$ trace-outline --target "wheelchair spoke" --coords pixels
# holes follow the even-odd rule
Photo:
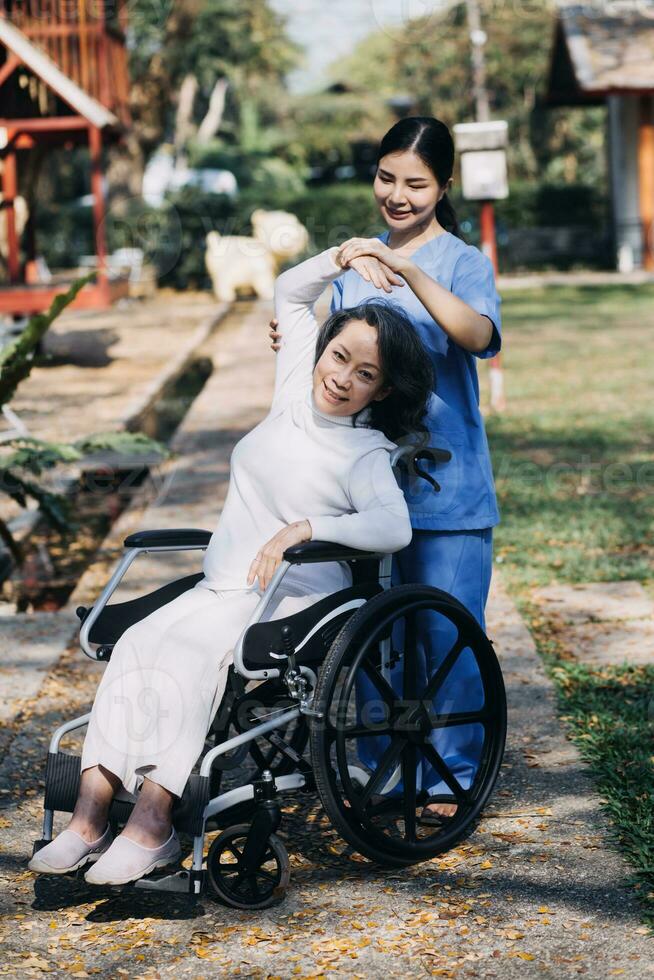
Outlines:
[[[370,799],[377,791],[383,783],[388,769],[395,765],[403,749],[405,743],[404,739],[397,738],[393,740],[384,752],[374,773],[366,784],[365,788],[361,796],[355,801],[362,809],[366,806]]]
[[[409,743],[404,748],[402,755],[402,777],[404,794],[403,807],[405,831],[404,835],[406,840],[410,842],[416,842],[416,773],[417,761],[415,745]]]
[[[460,784],[441,756],[436,750],[431,743],[425,742],[422,748],[424,754],[442,780],[443,780],[451,791],[459,804],[468,802],[469,794]]]
[[[392,708],[397,696],[394,690],[375,665],[370,662],[368,655],[361,660],[361,668],[370,681],[377,689],[381,695],[383,700]]]
[[[427,686],[422,696],[422,701],[431,701],[435,695],[453,666],[458,657],[467,645],[466,641],[459,635],[454,644],[439,667]]]
[[[417,697],[418,677],[418,661],[416,649],[416,613],[410,613],[405,618],[404,657],[403,684],[403,698],[405,702],[412,702]]]
[[[343,737],[347,739],[375,736],[388,736],[394,734],[394,729],[390,727],[381,727],[373,726],[369,727],[361,725],[359,726],[351,726],[341,730]]]
[[[259,901],[262,899],[262,895],[259,890],[257,881],[256,872],[251,872],[247,877],[247,881],[249,885],[250,890],[255,901]]]
[[[462,712],[455,712],[448,714],[442,714],[430,715],[430,721],[433,729],[451,727],[460,725],[473,724],[485,724],[492,720],[492,714],[486,710],[480,711]]]

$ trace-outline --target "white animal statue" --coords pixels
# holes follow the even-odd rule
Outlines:
[[[309,236],[307,230],[294,214],[278,210],[274,211],[266,211],[262,209],[256,209],[251,216],[251,222],[255,238],[264,243],[273,254],[278,265],[299,255],[306,249],[309,243]]]
[[[272,300],[274,295],[274,283],[280,264],[302,253],[308,244],[309,238],[307,231],[294,214],[286,212],[256,209],[251,216],[255,237],[222,235],[215,231],[208,232],[206,239],[205,264],[212,281],[214,294],[222,302],[233,302],[239,292],[255,293],[259,299]]]

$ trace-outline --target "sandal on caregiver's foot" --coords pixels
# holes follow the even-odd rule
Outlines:
[[[181,848],[177,834],[173,827],[169,839],[159,846],[152,848],[141,845],[121,834],[116,838],[111,846],[84,876],[87,883],[114,885],[125,884],[140,879],[156,869],[178,861],[181,855]]]
[[[419,821],[421,824],[429,826],[444,826],[455,816],[458,808],[455,804],[434,800],[427,802],[423,808]]]
[[[57,837],[34,854],[28,864],[30,870],[41,873],[56,874],[64,874],[75,871],[88,863],[97,861],[103,853],[107,851],[114,839],[108,824],[104,834],[90,843],[75,831],[67,829],[61,832]]]

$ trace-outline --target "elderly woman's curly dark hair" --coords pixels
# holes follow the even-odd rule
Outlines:
[[[391,440],[396,442],[403,436],[412,432],[425,432],[423,418],[426,412],[428,400],[435,386],[434,373],[429,356],[409,318],[393,301],[381,299],[363,302],[355,307],[338,310],[329,316],[320,329],[316,343],[315,366],[330,342],[352,320],[362,321],[377,329],[380,363],[385,385],[393,388],[384,400],[371,402],[367,409],[366,425],[381,431]],[[355,415],[353,425],[358,421]]]

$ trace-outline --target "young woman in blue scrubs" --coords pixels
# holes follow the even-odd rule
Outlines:
[[[418,582],[441,588],[461,601],[484,627],[484,611],[490,584],[492,565],[492,528],[499,520],[487,440],[479,406],[479,392],[475,358],[492,358],[501,348],[500,298],[496,292],[492,263],[482,252],[459,238],[456,216],[446,194],[452,183],[454,144],[447,126],[433,117],[408,117],[395,124],[380,142],[373,192],[387,231],[373,239],[352,238],[342,244],[337,258],[347,271],[334,282],[331,310],[353,307],[384,292],[407,313],[428,351],[437,379],[425,420],[431,446],[449,450],[452,458],[448,463],[421,463],[442,488],[438,493],[419,477],[408,475],[403,484],[414,530],[412,544],[394,556],[393,578],[395,583]],[[458,726],[437,731],[435,747],[464,788],[470,786],[479,758],[483,734],[481,726]],[[449,700],[459,710],[480,708],[481,688],[472,655],[462,655],[451,672],[439,709],[443,710]],[[433,672],[456,638],[445,633],[443,624],[432,621],[419,628],[418,652]],[[431,766],[423,761],[418,785],[429,797],[452,796]],[[358,750],[362,761],[373,769],[383,747],[379,738],[360,739]],[[452,815],[457,806],[440,801],[427,804],[422,817],[428,820]],[[380,697],[371,689],[369,698]]]

